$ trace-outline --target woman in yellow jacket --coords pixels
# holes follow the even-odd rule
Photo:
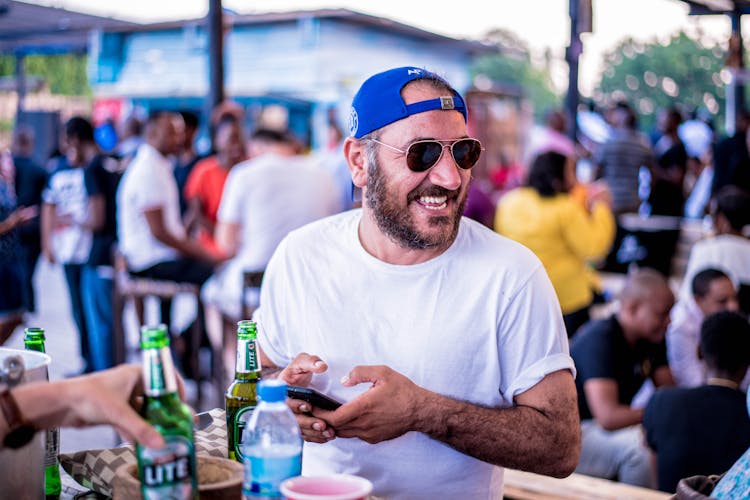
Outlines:
[[[494,228],[498,233],[517,241],[531,249],[543,263],[558,296],[569,337],[589,319],[589,309],[593,301],[593,271],[589,265],[590,261],[605,257],[613,242],[615,231],[615,221],[610,208],[611,198],[607,189],[602,186],[591,185],[586,189],[576,183],[574,163],[572,159],[555,152],[547,152],[539,155],[533,160],[528,177],[527,186],[515,189],[501,198],[496,212]]]

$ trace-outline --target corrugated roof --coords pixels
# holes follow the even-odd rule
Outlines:
[[[428,31],[409,25],[388,19],[367,14],[347,9],[316,9],[252,14],[235,14],[225,11],[224,18],[225,25],[238,26],[256,25],[295,21],[306,18],[329,19],[339,19],[349,23],[366,27],[374,27],[424,40],[460,44],[477,53],[494,52],[498,50],[497,46],[478,41],[458,39]],[[107,31],[153,31],[169,29],[179,29],[186,25],[203,23],[203,17],[198,19],[174,21],[146,24],[112,29]]]
[[[134,23],[111,18],[96,16],[54,7],[38,5],[15,0],[0,0],[0,53],[32,53],[85,52],[91,30],[134,32],[179,29],[185,26],[204,23],[204,18],[145,24]],[[460,44],[476,54],[499,50],[497,46],[482,42],[449,37],[385,18],[375,16],[347,9],[318,9],[250,14],[236,14],[225,11],[225,23],[234,26],[256,25],[298,20],[307,18],[336,19],[365,27],[374,27],[423,40]]]
[[[137,24],[110,18],[96,16],[63,9],[32,4],[14,0],[0,0],[0,53],[41,53],[84,52],[87,46],[89,34],[94,29],[111,29],[133,27]]]

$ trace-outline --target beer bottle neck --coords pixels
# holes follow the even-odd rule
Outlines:
[[[236,379],[245,380],[255,380],[260,378],[261,365],[257,350],[257,343],[255,339],[244,339],[238,338],[235,376]]]
[[[177,384],[175,370],[172,358],[171,353],[168,347],[160,347],[162,348],[146,349],[143,350],[143,363],[142,367],[143,371],[144,389],[146,396],[153,397],[163,396],[169,394],[173,394],[177,392]]]

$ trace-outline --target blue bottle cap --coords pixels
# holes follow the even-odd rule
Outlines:
[[[258,393],[260,400],[267,402],[284,402],[286,398],[287,385],[284,381],[276,379],[270,379],[268,380],[261,380],[258,389]]]

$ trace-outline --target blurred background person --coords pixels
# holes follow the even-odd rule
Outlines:
[[[18,233],[20,240],[23,270],[26,277],[23,282],[21,288],[27,310],[33,313],[36,309],[36,302],[33,281],[36,268],[41,252],[41,233],[39,213],[42,202],[42,194],[47,183],[48,173],[43,167],[35,163],[32,158],[34,147],[34,132],[32,128],[26,125],[18,125],[14,133],[11,149],[12,159],[15,169],[15,178],[14,183],[16,200],[18,207],[36,207],[37,215],[18,227]]]
[[[202,285],[213,272],[214,266],[223,259],[188,237],[180,216],[179,195],[172,169],[172,157],[180,148],[182,120],[180,115],[172,112],[156,111],[150,115],[145,128],[145,143],[140,146],[136,155],[129,163],[117,188],[116,205],[117,236],[120,250],[125,258],[130,273],[141,277]],[[191,356],[187,349],[190,344],[180,335],[172,338],[176,353],[180,356]],[[161,300],[161,321],[171,327],[171,300]],[[200,306],[197,321],[204,327]]]
[[[143,135],[143,120],[139,117],[137,113],[130,113],[123,119],[119,125],[117,132],[119,142],[115,148],[115,154],[124,159],[131,159],[136,153],[139,146],[144,142]]]
[[[493,228],[493,223],[496,210],[496,206],[491,194],[491,186],[487,180],[477,177],[473,177],[470,182],[469,188],[465,205],[463,215],[479,222],[489,228]]]
[[[550,109],[545,113],[544,122],[544,126],[540,127],[536,126],[532,127],[525,155],[525,164],[530,165],[536,157],[545,152],[554,151],[568,157],[577,158],[575,143],[567,136],[568,121],[564,111],[559,109]]]
[[[740,308],[746,314],[750,313],[750,262],[750,240],[743,235],[743,228],[750,223],[750,194],[735,186],[723,187],[717,194],[712,211],[712,219],[714,231],[713,236],[695,243],[690,252],[680,293],[680,299],[689,299],[691,294],[690,286],[693,278],[700,270],[710,267],[721,269],[731,277],[738,289]]]
[[[687,299],[681,297],[674,306],[670,314],[671,319],[666,338],[668,361],[676,383],[680,387],[697,387],[705,382],[706,367],[697,354],[700,337],[700,331],[704,318],[716,312],[725,310],[738,311],[738,302],[735,286],[727,275],[719,269],[709,268],[702,270],[695,275],[691,283],[692,296]]]
[[[707,378],[696,388],[666,388],[657,390],[645,408],[643,425],[648,446],[656,453],[659,490],[674,492],[680,479],[698,475],[723,474],[750,447],[750,424],[745,395],[739,386],[750,363],[750,323],[737,312],[723,311],[707,316],[701,327],[698,355],[705,363]]]
[[[215,248],[214,233],[220,203],[226,180],[234,166],[245,159],[245,140],[240,120],[232,114],[224,114],[214,128],[213,142],[216,153],[198,161],[189,176],[184,188],[184,198],[188,205],[188,211],[185,215],[185,222],[186,228],[191,237],[197,238],[200,244],[207,248]]]
[[[197,152],[195,146],[195,139],[198,131],[199,123],[198,115],[190,111],[184,110],[179,112],[184,124],[178,149],[174,156],[174,176],[177,183],[180,199],[180,211],[184,218],[188,210],[188,202],[185,195],[185,187],[191,173],[202,157]]]
[[[664,215],[681,217],[684,210],[685,196],[683,191],[688,159],[687,151],[678,133],[679,127],[683,121],[681,113],[674,107],[670,107],[664,113],[660,114],[659,127],[662,134],[654,146],[656,161],[651,171],[652,177],[651,188],[648,201],[651,215]]]
[[[98,154],[87,165],[84,172],[84,181],[88,202],[87,227],[92,231],[92,244],[88,259],[83,269],[82,282],[82,292],[83,306],[89,337],[89,348],[92,355],[92,370],[97,371],[112,367],[114,362],[112,297],[114,288],[114,265],[113,258],[117,240],[116,219],[116,194],[125,161],[107,154]]]
[[[733,185],[750,192],[750,154],[748,150],[748,133],[750,129],[750,113],[747,109],[743,109],[738,112],[735,124],[735,133],[731,136],[723,139],[717,143],[714,152],[714,173],[711,191],[715,197],[724,186]]]
[[[51,173],[43,196],[44,200],[41,217],[42,251],[49,262],[62,264],[69,293],[71,312],[79,334],[80,351],[83,362],[82,372],[86,373],[92,370],[93,363],[89,346],[88,330],[83,309],[83,299],[82,278],[84,265],[89,258],[92,242],[92,233],[86,224],[88,220],[88,201],[84,179],[85,168],[98,152],[92,124],[85,118],[77,116],[67,121],[64,127],[62,146],[64,155],[58,162],[57,168]]]
[[[14,190],[14,182],[15,170],[11,154],[7,151],[2,151],[0,155],[0,346],[4,343],[13,332],[15,328],[23,323],[23,314],[28,310],[22,293],[25,277],[22,261],[23,258],[19,235],[19,227],[38,216],[38,206],[26,207],[18,207]]]
[[[655,487],[655,476],[649,453],[643,438],[642,429],[643,409],[632,406],[633,400],[645,381],[651,380],[656,387],[675,385],[668,366],[664,339],[674,298],[665,277],[653,269],[642,268],[629,273],[619,296],[619,309],[610,317],[592,321],[582,327],[572,340],[570,350],[577,369],[576,383],[582,432],[582,452],[576,472],[645,487]]]
[[[243,301],[249,300],[257,306],[257,297],[244,297],[243,285],[243,271],[263,271],[279,243],[289,232],[317,219],[340,212],[342,208],[338,189],[332,176],[318,164],[315,158],[298,154],[299,149],[296,139],[287,131],[258,129],[250,137],[252,156],[232,169],[226,182],[219,209],[216,230],[216,241],[221,251],[230,257],[203,286],[202,295],[210,337],[217,346],[222,344],[224,331],[234,332],[232,324],[240,319]],[[233,369],[234,344],[229,342],[225,344],[225,368]]]
[[[647,137],[637,130],[637,120],[635,114],[628,104],[621,104],[612,109],[609,114],[612,126],[609,137],[597,150],[593,159],[599,172],[597,176],[602,178],[607,184],[612,195],[613,202],[612,206],[613,212],[617,215],[625,213],[638,213],[641,201],[639,195],[639,171],[641,167],[654,168],[654,157]]]
[[[612,244],[615,231],[615,221],[610,208],[611,198],[607,189],[602,185],[590,185],[584,205],[569,194],[577,183],[573,159],[556,152],[546,152],[534,159],[528,175],[527,186],[514,190],[502,197],[498,205],[495,220],[495,231],[523,244],[533,251],[541,260],[557,293],[569,338],[590,318],[589,310],[594,298],[590,262],[606,255]]]

